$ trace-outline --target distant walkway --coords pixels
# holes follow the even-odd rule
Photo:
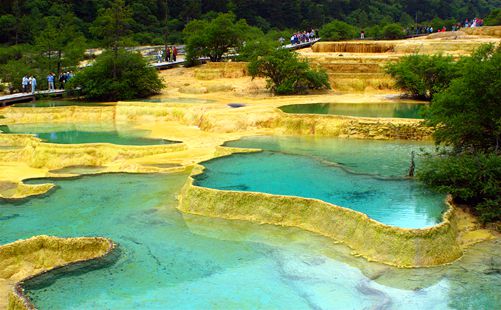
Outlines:
[[[0,96],[0,107],[3,107],[12,104],[16,102],[21,102],[26,101],[35,100],[37,95],[60,96],[64,94],[66,90],[56,90],[51,92],[47,90],[37,91],[34,94],[30,93],[18,93],[2,96]],[[164,70],[173,68],[180,65],[184,65],[187,61],[183,59],[172,62],[159,62],[151,63],[151,67],[152,66],[159,70]],[[284,45],[282,48],[293,50],[309,47],[318,42],[320,38],[307,42],[296,44],[292,44]],[[239,55],[231,55],[232,58]],[[202,61],[209,59],[207,58],[203,58]]]
[[[33,100],[35,99],[37,95],[60,96],[64,94],[66,90],[57,90],[51,91],[45,90],[43,91],[36,91],[34,94],[30,92],[28,93],[18,93],[2,96],[0,96],[0,107],[9,105],[10,104],[17,102],[28,101]]]

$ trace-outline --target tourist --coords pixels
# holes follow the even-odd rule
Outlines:
[[[29,80],[28,76],[26,74],[22,79],[22,90],[25,94],[26,93],[28,92]]]
[[[60,84],[60,88],[62,91],[65,87],[65,85],[67,78],[67,77],[66,73],[62,72],[60,75],[59,80]]]
[[[360,39],[363,39],[361,40],[365,39],[365,33],[363,29],[360,34]]]
[[[173,47],[171,47],[170,52],[171,53],[170,56],[171,62],[176,61],[174,60],[174,56],[173,53],[174,55],[174,51]]]
[[[31,76],[30,79],[31,89],[31,93],[34,94],[36,90],[37,82],[36,78],[34,77],[36,76]]]
[[[174,62],[177,61],[177,57],[178,51],[176,47],[177,46],[173,46],[172,51],[173,56],[173,60]]]
[[[159,51],[158,49],[157,56],[157,61],[158,63],[162,62],[163,57],[163,53],[161,49]]]
[[[49,92],[53,92],[55,90],[54,83],[54,75],[51,71],[47,77],[48,86],[48,90]]]
[[[169,62],[170,62],[171,51],[170,47],[167,47],[166,52],[166,61]]]

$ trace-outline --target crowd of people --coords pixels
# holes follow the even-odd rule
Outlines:
[[[177,61],[178,50],[177,50],[176,46],[170,46],[166,48],[165,51],[161,49],[158,50],[156,55],[157,59],[157,62],[160,63],[163,61],[169,62],[173,62]]]
[[[458,31],[463,28],[471,28],[480,27],[484,25],[484,20],[480,18],[474,18],[473,20],[465,19],[465,21],[464,22],[460,22],[452,25],[450,29],[447,29],[446,25],[441,28],[435,29],[431,26],[424,26],[422,25],[415,28],[414,31],[415,34],[425,34],[437,32],[456,31]],[[411,32],[408,28],[406,33],[411,34]]]
[[[310,42],[316,39],[316,33],[314,29],[309,30],[311,31],[306,31],[294,33],[291,37],[290,39],[290,43],[291,45],[295,45],[303,43]],[[280,37],[279,40],[282,45],[284,45],[285,41],[284,37]]]
[[[36,90],[38,83],[36,77],[33,75],[25,75],[22,79],[22,92],[26,93],[30,93],[34,94]],[[59,76],[59,89],[64,89],[66,84],[74,75],[72,71],[68,71],[66,72],[62,72]],[[47,83],[48,91],[53,92],[56,88],[56,73],[50,72],[47,77]]]

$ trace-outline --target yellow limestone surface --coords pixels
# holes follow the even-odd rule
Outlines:
[[[97,173],[116,172],[153,172],[166,173],[181,169],[191,169],[197,163],[243,150],[220,147],[225,142],[246,136],[266,134],[283,135],[315,135],[375,139],[430,139],[430,131],[418,120],[387,119],[304,115],[287,115],[277,108],[282,105],[293,104],[350,102],[354,103],[381,102],[388,100],[382,95],[396,94],[395,90],[387,90],[391,83],[383,87],[370,86],[372,75],[376,80],[389,78],[381,75],[380,66],[386,62],[397,59],[399,55],[364,54],[339,56],[335,53],[315,53],[310,49],[300,52],[312,62],[331,67],[329,74],[336,79],[344,74],[358,81],[357,89],[365,92],[342,94],[338,90],[315,92],[307,96],[272,97],[265,89],[265,79],[252,79],[246,75],[245,64],[210,64],[197,68],[178,68],[161,72],[166,87],[156,99],[183,98],[215,100],[207,103],[121,102],[109,107],[0,108],[0,124],[45,123],[55,124],[69,122],[84,125],[97,122],[118,128],[123,124],[152,131],[149,137],[183,141],[179,144],[163,146],[117,146],[106,144],[62,145],[44,143],[32,136],[0,134],[0,195],[5,198],[14,199],[40,194],[51,189],[51,185],[28,186],[21,183],[24,179],[39,177],[69,177],[79,173],[59,173],[58,169],[76,166],[98,167]],[[296,198],[289,200],[280,197],[262,194],[234,193],[221,193],[206,189],[192,187],[190,182],[183,192],[180,210],[217,217],[239,218],[261,223],[295,226],[329,236],[346,243],[357,253],[371,259],[401,266],[425,266],[451,261],[460,256],[464,246],[492,237],[490,233],[471,225],[471,219],[467,215],[459,221],[456,210],[450,212],[442,224],[427,231],[397,231],[370,220],[364,215],[319,201]],[[19,270],[6,277],[0,275],[0,286],[12,287],[13,283],[35,271],[34,256],[43,261],[44,256],[56,258],[55,251],[45,251],[33,246],[34,241],[22,242],[18,244],[20,250],[16,258],[19,269],[10,266],[10,270]],[[90,253],[84,249],[68,250],[74,246],[67,245],[63,253],[74,253],[77,260],[80,252]],[[236,109],[228,108],[228,103],[244,103],[245,107]],[[330,225],[335,220],[346,223],[345,227]],[[166,164],[176,164],[175,168],[161,168]],[[256,205],[260,210],[255,215],[251,211]],[[200,207],[202,202],[208,202],[205,209]],[[333,227],[343,227],[333,232]]]
[[[263,224],[271,224],[283,226],[297,227],[326,236],[344,243],[353,249],[354,253],[370,260],[400,267],[422,267],[438,265],[452,262],[462,256],[462,249],[458,241],[458,230],[453,206],[446,212],[441,223],[430,228],[420,229],[406,229],[385,225],[371,219],[365,214],[330,204],[320,200],[268,194],[218,190],[199,187],[192,184],[193,179],[189,179],[182,192],[179,209],[184,212],[206,216],[238,220],[245,220]]]
[[[21,240],[8,244],[0,246],[0,309],[24,309],[29,307],[29,303],[19,293],[14,291],[16,284],[23,280],[59,267],[78,262],[95,259],[104,256],[113,250],[115,246],[112,241],[104,238],[61,238],[45,236],[39,236],[24,240]]]

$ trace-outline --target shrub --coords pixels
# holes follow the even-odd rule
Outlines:
[[[437,142],[453,146],[456,152],[500,152],[501,146],[501,47],[496,48],[492,45],[487,45],[476,51],[471,58],[467,58],[462,61],[462,76],[453,81],[449,88],[435,96],[429,110],[426,115],[428,125],[435,127],[434,135]]]
[[[322,39],[332,41],[346,40],[355,38],[358,34],[356,28],[344,22],[338,20],[334,20],[329,23],[324,25],[319,31],[319,35]]]
[[[401,38],[405,36],[405,33],[400,24],[395,23],[394,23],[386,25],[383,29],[382,32],[383,37],[387,39],[397,39]]]
[[[485,20],[485,25],[490,26],[494,26],[501,25],[501,8],[497,8],[497,9],[492,10]]]
[[[480,218],[483,223],[501,220],[501,156],[494,154],[463,154],[458,156],[445,155],[445,156],[427,158],[423,162],[418,172],[418,178],[423,182],[432,188],[438,191],[451,194],[456,202],[469,205]]]
[[[328,76],[325,71],[312,70],[307,62],[298,58],[297,54],[286,49],[278,48],[280,49],[273,49],[269,54],[257,57],[249,63],[249,72],[252,77],[261,76],[267,78],[267,85],[269,89],[275,93],[280,95],[304,93],[311,89],[330,89],[330,85],[328,81]]]
[[[501,100],[501,70],[501,47],[496,48],[492,45],[485,45],[478,49],[472,56],[463,59],[460,66],[461,72],[460,77],[453,80],[448,88],[436,94],[425,116],[427,124],[434,127],[434,135],[436,143],[450,146],[444,155],[429,157],[418,173],[418,177],[425,183],[438,190],[450,193],[456,201],[470,205],[483,222],[488,222],[501,220]]]
[[[162,87],[162,83],[159,77],[156,69],[148,65],[141,55],[123,50],[118,51],[116,58],[114,52],[107,52],[98,57],[93,65],[80,72],[72,79],[68,83],[67,88],[81,87],[81,95],[88,99],[107,101],[122,100],[146,97],[159,92]]]
[[[238,52],[244,42],[256,37],[263,36],[263,32],[254,27],[249,26],[245,20],[241,19],[237,21],[235,15],[231,13],[221,13],[211,20],[194,20],[187,24],[183,31],[186,41],[186,48],[188,65],[192,65],[197,64],[199,57],[207,57],[214,62],[218,62],[223,60],[223,55],[231,51]]]
[[[386,72],[392,76],[396,81],[396,86],[413,96],[424,99],[430,99],[438,92],[448,87],[451,80],[460,75],[459,64],[455,62],[451,56],[433,55],[434,56],[424,55],[419,55],[418,54],[402,57],[397,63],[391,63],[386,66]]]

